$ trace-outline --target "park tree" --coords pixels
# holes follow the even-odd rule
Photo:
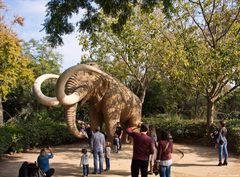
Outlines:
[[[23,42],[22,46],[24,56],[28,57],[31,61],[30,65],[33,72],[35,78],[43,74],[49,73],[60,74],[60,70],[62,59],[62,55],[57,52],[51,47],[46,38],[42,38],[44,39],[38,40],[31,39],[31,40],[27,42]],[[31,90],[33,84],[33,80],[19,80],[16,87],[9,93],[7,97],[7,101],[3,104],[4,108],[7,113],[5,118],[8,119],[12,117],[25,120],[34,117],[32,113],[37,112],[40,114],[44,106],[38,104],[34,98],[33,94]],[[51,80],[43,84],[42,88],[45,94],[54,96],[55,86],[55,80]],[[55,108],[57,109],[47,109],[46,113],[46,117],[55,117],[56,113],[58,116],[63,112],[59,110],[61,109]]]
[[[45,21],[44,26],[46,33],[50,35],[49,40],[52,44],[54,46],[63,44],[62,35],[69,34],[73,32],[76,27],[80,31],[86,31],[89,33],[96,31],[101,25],[104,21],[101,14],[102,12],[109,17],[113,17],[117,20],[111,24],[111,28],[116,32],[122,31],[124,25],[133,13],[135,5],[141,7],[142,11],[149,13],[153,10],[155,6],[159,5],[160,3],[163,4],[164,9],[163,9],[166,14],[173,10],[172,0],[116,0],[64,0],[66,1],[58,0],[50,0],[47,5],[47,12]],[[70,21],[71,17],[75,14],[80,14],[81,17],[75,24]]]
[[[80,43],[83,47],[83,50],[85,54],[82,59],[84,61],[95,61],[104,67],[105,70],[117,77],[135,92],[143,103],[145,98],[146,91],[151,81],[160,77],[164,67],[163,59],[168,52],[166,39],[164,35],[167,35],[166,29],[166,25],[164,25],[164,16],[160,9],[156,9],[151,13],[147,15],[141,12],[139,8],[136,7],[132,16],[126,23],[121,33],[117,35],[111,30],[111,25],[115,19],[107,17],[103,13],[101,18],[105,20],[105,22],[99,30],[90,34],[85,32],[80,33]]]
[[[0,16],[0,125],[3,125],[3,112],[2,101],[5,101],[7,96],[12,89],[16,87],[18,81],[22,79],[26,79],[33,80],[33,75],[32,71],[29,67],[31,62],[30,62],[29,58],[25,57],[23,54],[22,49],[21,42],[16,33],[12,30],[10,25],[8,26],[4,20],[4,16]],[[16,23],[21,24],[23,23],[23,18],[19,17],[17,17],[13,20],[12,24]],[[2,1],[0,1],[0,7],[1,15],[4,10],[4,5]]]
[[[194,1],[180,1],[176,5],[176,11],[170,23],[170,29],[175,36],[176,42],[172,45],[175,49],[174,58],[179,58],[173,62],[177,63],[169,72],[170,77],[177,82],[180,83],[202,95],[206,98],[207,118],[207,123],[209,127],[212,124],[215,117],[215,104],[234,91],[239,87],[240,64],[240,50],[239,46],[240,38],[240,15],[239,17],[240,10],[239,1],[209,0],[205,1],[198,0]],[[171,64],[170,59],[167,64]]]
[[[32,63],[32,67],[35,77],[37,77],[43,74],[48,73],[60,74],[60,71],[63,57],[62,54],[58,53],[54,48],[52,48],[50,44],[47,40],[47,38],[44,38],[39,40],[31,39],[30,41],[26,42],[23,43],[23,51],[24,55],[31,59]]]

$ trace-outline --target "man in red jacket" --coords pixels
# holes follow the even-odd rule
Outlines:
[[[133,127],[127,128],[126,132],[133,138],[133,154],[131,168],[131,173],[132,177],[138,177],[139,173],[139,169],[141,172],[141,177],[147,177],[148,173],[147,171],[148,169],[148,165],[149,155],[152,154],[153,154],[154,148],[154,143],[152,139],[147,135],[148,127],[148,126],[144,124],[141,124],[137,127]],[[136,129],[137,129],[140,128],[140,133],[136,132],[133,131]]]

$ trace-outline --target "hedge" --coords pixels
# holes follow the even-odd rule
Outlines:
[[[39,147],[49,145],[55,145],[66,144],[76,142],[80,140],[74,137],[74,136],[70,134],[66,124],[64,123],[59,122],[55,122],[51,120],[41,120],[43,121],[33,122],[15,122],[7,124],[0,128],[0,154],[1,154],[7,151],[19,152],[24,151],[27,149],[35,147]]]
[[[14,122],[7,124],[0,128],[0,155],[7,151],[20,152],[33,147],[37,147],[49,145],[55,145],[66,144],[75,142],[80,141],[69,133],[68,129],[66,124],[61,122],[55,122],[52,120],[41,120],[43,121],[18,122]],[[206,126],[205,121],[199,120],[191,120],[181,119],[180,117],[168,115],[167,114],[143,118],[143,121],[149,124],[155,125],[158,132],[161,130],[166,130],[170,131],[172,135],[175,142],[185,142],[190,140],[193,143],[197,143],[201,142],[201,144],[208,143],[209,137],[206,138]],[[240,120],[236,119],[227,121],[227,126],[228,132],[227,137],[229,145],[228,144],[229,149],[233,152],[240,153]],[[218,122],[215,122],[215,127],[217,127]]]
[[[201,143],[201,145],[209,145],[209,146],[213,145],[210,139],[210,136],[207,135],[206,123],[202,120],[195,120],[181,119],[181,118],[177,116],[173,116],[165,114],[154,116],[150,117],[146,117],[142,120],[147,123],[156,127],[157,132],[158,134],[160,130],[163,130],[170,131],[172,135],[175,142],[185,143],[185,142],[197,144]],[[227,126],[228,132],[227,136],[228,142],[228,146],[229,150],[233,152],[240,153],[240,120],[238,119],[234,119],[230,120],[227,120]],[[217,130],[218,125],[218,121],[214,122],[214,126]]]

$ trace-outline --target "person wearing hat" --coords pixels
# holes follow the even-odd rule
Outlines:
[[[131,176],[134,177],[138,177],[139,173],[139,169],[141,172],[141,176],[143,177],[147,177],[148,175],[148,167],[149,155],[154,153],[154,143],[152,139],[147,134],[148,130],[148,126],[145,124],[141,123],[137,126],[139,127],[133,127],[127,128],[127,130],[126,131],[129,136],[133,138],[133,153],[131,167]],[[140,132],[136,132],[137,129],[140,129]]]

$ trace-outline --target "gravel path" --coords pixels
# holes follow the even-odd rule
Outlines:
[[[229,162],[228,166],[221,167],[215,166],[218,162],[216,149],[207,147],[203,147],[188,145],[174,144],[173,162],[172,171],[172,177],[240,177],[240,157],[234,157],[230,155]],[[78,177],[82,176],[82,171],[79,165],[81,152],[80,154],[80,149],[87,146],[83,144],[71,144],[73,145],[68,145],[53,147],[55,157],[50,160],[50,165],[56,169],[55,177]],[[89,176],[96,177],[101,177],[105,176],[114,177],[119,177],[130,176],[130,168],[132,153],[132,145],[123,145],[123,149],[118,154],[114,153],[112,154],[111,163],[111,171],[107,173],[100,175],[94,175],[90,174]],[[23,153],[11,155],[5,157],[0,160],[0,177],[18,177],[18,171],[23,161],[34,162],[38,155],[40,149],[34,149],[27,153]],[[93,166],[92,153],[90,156],[90,172],[94,171],[93,170]],[[150,177],[156,175],[149,175]]]

